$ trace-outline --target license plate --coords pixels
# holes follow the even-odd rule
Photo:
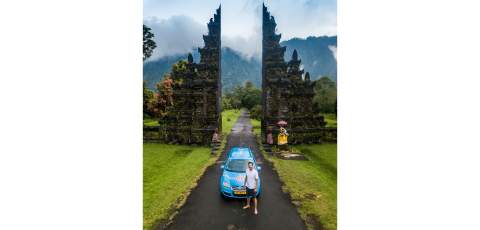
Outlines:
[[[239,195],[246,195],[246,191],[234,191],[234,194]]]

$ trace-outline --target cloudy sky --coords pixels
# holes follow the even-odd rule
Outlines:
[[[267,6],[277,22],[277,29],[282,35],[282,40],[287,40],[294,37],[305,38],[309,36],[336,35],[337,22],[336,17],[336,0],[229,0],[181,0],[177,1],[165,0],[144,0],[144,23],[152,29],[156,37],[157,48],[154,52],[152,59],[168,55],[185,53],[194,48],[203,46],[202,34],[207,34],[206,24],[220,4],[222,5],[222,46],[227,46],[239,51],[248,57],[261,55],[261,27],[262,1]]]

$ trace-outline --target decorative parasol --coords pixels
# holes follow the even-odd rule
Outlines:
[[[282,127],[287,125],[289,123],[285,122],[287,121],[281,120],[278,122],[277,123],[278,126],[282,126]]]

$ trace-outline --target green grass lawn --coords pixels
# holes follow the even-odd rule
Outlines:
[[[158,126],[159,124],[157,120],[149,119],[144,119],[143,122],[144,126]]]
[[[231,129],[237,120],[240,115],[240,110],[226,110],[222,112],[222,132],[225,136],[229,134],[231,130]]]
[[[224,134],[228,134],[236,121],[240,114],[240,110],[227,110],[222,112],[222,126],[223,124],[222,130]],[[150,118],[144,118],[142,123],[146,126],[157,126],[159,125],[158,121]]]
[[[327,123],[326,127],[337,127],[337,116],[334,114],[324,114],[324,118]]]
[[[260,136],[261,130],[261,123],[260,121],[255,119],[251,119],[252,127],[253,125],[254,133],[258,136]]]
[[[295,146],[295,149],[300,151],[306,155],[309,161],[284,160],[264,154],[267,159],[273,163],[281,179],[285,184],[284,189],[291,195],[293,202],[300,202],[299,210],[301,217],[307,222],[309,229],[314,228],[308,219],[315,218],[326,230],[332,230],[337,228],[337,156],[337,144],[316,144],[314,145],[303,145]]]
[[[167,220],[175,208],[184,201],[188,193],[195,185],[197,180],[200,178],[207,166],[214,163],[217,157],[210,154],[210,148],[204,147],[195,147],[176,145],[144,143],[143,179],[143,185],[144,225],[144,229],[151,229],[158,220]]]
[[[196,184],[197,180],[203,175],[204,171],[209,165],[213,164],[218,157],[219,150],[217,155],[212,156],[210,153],[211,149],[207,147],[198,147],[182,145],[176,145],[149,143],[144,143],[143,180],[144,229],[152,229],[158,221],[168,221],[176,209],[182,205],[191,190]],[[227,135],[240,114],[240,110],[227,110],[222,113],[223,125],[223,133]],[[145,119],[143,124],[153,126],[158,125],[155,120]],[[225,144],[225,139],[221,143],[221,149]]]

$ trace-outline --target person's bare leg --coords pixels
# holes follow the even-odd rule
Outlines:
[[[247,204],[242,208],[245,209],[246,209],[250,207],[250,197],[247,197]]]
[[[257,207],[257,198],[255,197],[253,198],[254,204],[254,214],[258,215],[256,214],[258,214]]]

